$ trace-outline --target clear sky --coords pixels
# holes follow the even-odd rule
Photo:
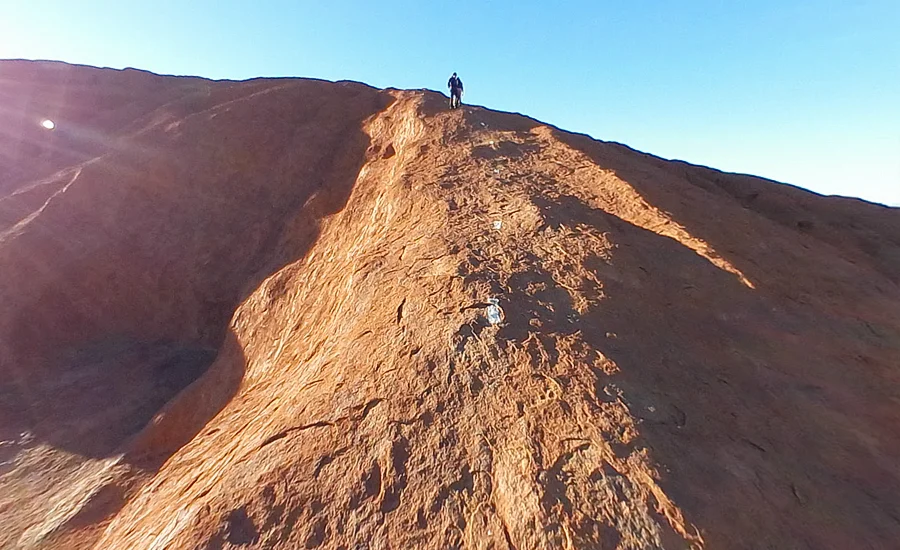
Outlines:
[[[52,59],[109,67],[136,67],[161,73],[239,79],[261,76],[296,76],[358,80],[380,87],[444,89],[449,74],[457,70],[467,86],[465,101],[503,110],[521,112],[565,129],[623,143],[655,155],[773,178],[827,194],[840,194],[900,206],[900,0],[558,0],[409,1],[317,0],[152,0],[0,0],[0,58]]]

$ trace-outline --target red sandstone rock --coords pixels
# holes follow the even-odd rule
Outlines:
[[[289,79],[221,82],[34,62],[0,62],[0,520],[0,546],[12,548],[748,548],[887,548],[900,538],[900,453],[897,369],[900,357],[900,211],[851,199],[822,197],[790,186],[652,157],[621,146],[563,132],[525,117],[471,107],[447,113],[442,97],[431,92],[381,91],[356,83]],[[497,298],[504,322],[492,326],[485,318],[489,298]],[[51,133],[39,126],[45,117],[58,124]]]

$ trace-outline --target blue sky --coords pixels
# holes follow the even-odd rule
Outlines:
[[[130,66],[162,73],[238,79],[260,76],[297,76],[358,80],[380,87],[443,89],[450,72],[457,70],[467,86],[466,101],[502,110],[518,111],[569,130],[624,143],[652,154],[785,181],[827,194],[840,194],[900,206],[900,0],[803,0],[567,1],[496,0],[448,2],[438,1],[176,1],[6,0],[0,10],[0,58],[52,59],[117,68]]]

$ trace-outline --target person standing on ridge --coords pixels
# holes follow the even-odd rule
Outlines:
[[[461,103],[461,99],[463,92],[463,84],[461,80],[454,71],[448,82],[448,87],[451,92],[450,105],[451,109],[455,109],[459,107]]]

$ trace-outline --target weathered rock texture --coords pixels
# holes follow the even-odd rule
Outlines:
[[[288,79],[221,82],[45,63],[0,61],[0,546],[7,548],[187,549],[362,548],[885,548],[900,538],[900,211],[851,199],[821,197],[786,185],[665,160],[556,129],[524,117],[473,107],[447,112],[438,93],[378,90],[356,83]],[[485,315],[489,297],[498,299],[504,322],[490,326]],[[45,116],[58,124],[53,132],[38,126]]]

